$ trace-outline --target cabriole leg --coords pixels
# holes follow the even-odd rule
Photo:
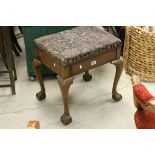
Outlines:
[[[112,98],[116,101],[118,101],[122,99],[122,97],[117,91],[117,85],[119,80],[122,73],[123,67],[123,61],[120,59],[113,62],[114,66],[115,64],[116,70],[113,86],[112,91]]]
[[[41,62],[37,59],[34,59],[32,64],[36,77],[39,82],[41,89],[41,91],[36,94],[36,97],[39,99],[37,100],[42,100],[46,97],[44,84],[43,81],[40,69]]]
[[[69,112],[68,96],[69,90],[70,87],[73,82],[73,79],[65,79],[65,80],[63,79],[59,76],[57,76],[57,78],[61,91],[63,97],[64,107],[64,113],[61,117],[61,122],[65,125],[67,125],[72,122],[72,119]]]

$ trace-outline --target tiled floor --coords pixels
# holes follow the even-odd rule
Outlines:
[[[135,110],[133,102],[132,89],[131,85],[130,76],[123,71],[118,87],[119,92],[122,94],[123,98],[120,102],[116,103],[112,100],[111,96],[111,92],[114,76],[115,71],[115,67],[111,64],[107,64],[91,71],[91,73],[93,76],[93,80],[89,82],[84,82],[82,79],[82,75],[80,75],[74,80],[74,84],[71,86],[69,99],[70,103],[70,113],[74,122],[65,127],[60,121],[60,117],[63,112],[63,104],[61,95],[60,90],[56,78],[49,78],[44,80],[46,89],[47,96],[45,100],[40,102],[35,97],[36,92],[40,89],[39,85],[37,81],[30,81],[27,74],[26,65],[26,59],[23,38],[20,38],[19,41],[24,51],[22,52],[20,57],[15,57],[16,66],[18,79],[15,84],[16,88],[16,96],[11,95],[10,88],[0,88],[0,128],[26,128],[28,122],[34,119],[39,120],[41,128],[59,128],[63,129],[72,128],[126,128],[135,128],[134,120],[133,118]],[[155,83],[145,83],[145,84],[152,94],[155,87]],[[0,75],[0,82],[6,81],[6,75]],[[2,65],[0,65],[0,69],[2,69]]]

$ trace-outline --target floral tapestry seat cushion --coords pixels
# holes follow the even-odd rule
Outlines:
[[[57,59],[65,64],[72,64],[78,61],[91,55],[97,55],[114,48],[121,46],[121,40],[112,35],[106,31],[92,26],[80,26],[82,27],[78,27],[67,30],[53,34],[38,38],[34,40],[34,45],[40,49],[46,52],[51,56]]]

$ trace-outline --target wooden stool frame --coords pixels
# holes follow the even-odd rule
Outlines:
[[[117,92],[117,85],[121,75],[123,68],[123,62],[120,58],[121,47],[118,47],[105,52],[99,55],[95,56],[90,56],[75,63],[67,65],[60,61],[50,56],[44,51],[36,47],[35,54],[36,58],[33,61],[33,66],[35,73],[40,85],[41,89],[36,95],[39,101],[40,100],[44,99],[46,96],[45,89],[44,85],[39,66],[41,65],[39,64],[43,64],[53,71],[57,73],[57,77],[58,81],[61,91],[63,99],[64,105],[64,112],[62,116],[61,115],[61,120],[64,125],[67,125],[72,122],[72,119],[69,112],[69,106],[68,99],[69,89],[72,83],[75,76],[81,73],[85,73],[82,78],[86,81],[88,81],[92,79],[92,77],[88,71],[92,69],[110,62],[114,64],[116,68],[115,78],[114,79],[112,91],[112,98],[116,101],[122,100],[122,96]]]

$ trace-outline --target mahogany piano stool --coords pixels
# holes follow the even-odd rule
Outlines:
[[[110,62],[115,65],[116,69],[115,77],[114,79],[112,91],[112,98],[116,101],[122,100],[122,96],[117,92],[117,85],[121,75],[123,68],[123,62],[120,58],[121,46],[121,41],[117,38],[106,31],[92,26],[80,26],[82,27],[77,27],[54,34],[49,35],[38,38],[34,40],[35,50],[35,57],[36,57],[33,61],[33,68],[40,85],[41,91],[36,94],[37,100],[43,100],[46,96],[45,89],[43,81],[40,70],[40,64],[43,64],[53,71],[57,73],[57,78],[61,91],[63,99],[64,105],[64,113],[61,117],[61,121],[65,126],[72,122],[72,119],[69,112],[68,98],[69,88],[73,82],[73,78],[78,74],[83,73],[83,78],[86,82],[92,79],[92,75],[88,71],[92,69]]]

